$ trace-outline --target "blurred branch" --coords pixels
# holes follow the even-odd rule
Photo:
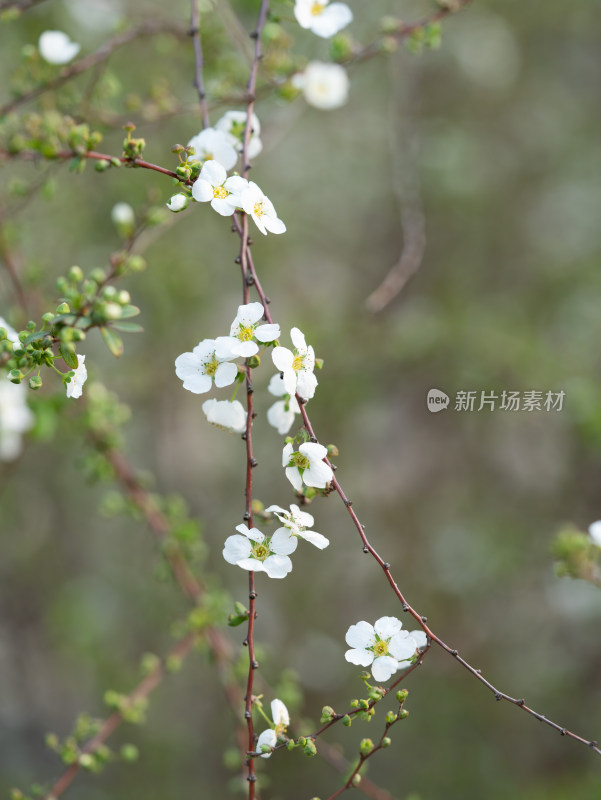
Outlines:
[[[239,51],[251,65],[253,58],[252,47],[250,47],[248,35],[245,29],[240,22],[235,11],[228,0],[211,0],[211,5],[217,12],[221,18],[225,29],[232,40],[237,46]]]
[[[57,76],[44,84],[20,95],[0,108],[0,118],[22,105],[48,91],[59,88],[72,78],[105,61],[117,50],[138,38],[166,34],[181,38],[187,36],[186,29],[167,20],[150,20],[119,34],[108,40],[97,50],[61,70]]]
[[[183,661],[191,651],[201,636],[199,633],[190,633],[169,651],[167,657],[152,670],[136,687],[126,698],[127,705],[132,706],[137,702],[149,696],[168,674],[167,665],[171,660],[175,659],[179,662]],[[105,720],[97,734],[81,749],[81,755],[95,753],[108,739],[124,720],[123,714],[117,711]],[[54,800],[63,794],[73,781],[82,767],[78,760],[69,767],[44,796],[43,800]]]
[[[0,12],[5,10],[14,9],[18,11],[24,11],[30,8],[39,5],[46,0],[4,0],[4,2],[0,2]]]
[[[14,255],[9,245],[6,235],[2,211],[0,209],[0,258],[4,265],[11,281],[20,306],[27,316],[28,308],[27,297],[20,279],[18,266]]]
[[[321,741],[319,749],[319,755],[328,763],[341,774],[347,773],[351,768],[351,762],[334,746],[325,741]],[[356,788],[372,800],[397,800],[390,792],[382,788],[363,775],[361,781]]]
[[[193,43],[195,60],[194,85],[197,90],[199,97],[202,122],[202,128],[206,128],[210,126],[203,76],[203,69],[204,63],[201,38],[200,33],[200,23],[199,0],[191,0],[191,28],[189,32],[193,39]]]
[[[400,52],[397,64],[391,58],[391,75],[394,91],[389,110],[389,134],[391,159],[393,167],[393,186],[399,202],[402,246],[398,261],[392,266],[382,282],[365,301],[368,311],[381,312],[402,290],[410,278],[421,266],[426,245],[425,222],[421,198],[419,174],[419,143],[415,113],[415,96],[417,91],[415,73],[400,57],[405,55]]]

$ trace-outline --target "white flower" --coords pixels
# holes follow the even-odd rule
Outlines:
[[[315,358],[313,347],[307,346],[303,333],[296,327],[290,331],[291,338],[295,348],[293,352],[281,346],[275,347],[272,352],[272,359],[275,366],[283,375],[283,380],[287,393],[292,396],[298,393],[303,399],[308,400],[314,396],[316,387],[318,382],[314,374]]]
[[[337,64],[312,61],[307,66],[304,72],[294,76],[292,80],[293,85],[302,90],[306,102],[315,107],[322,110],[334,109],[345,104],[348,98],[349,80],[345,69]]]
[[[87,379],[87,370],[85,364],[85,355],[78,355],[78,366],[74,371],[74,375],[71,377],[70,382],[66,384],[66,395],[70,398],[81,398],[83,386]]]
[[[210,202],[213,209],[223,216],[232,216],[238,204],[238,192],[241,187],[238,181],[243,181],[244,188],[247,183],[244,179],[233,177],[228,180],[226,171],[222,164],[215,160],[205,161],[198,178],[192,186],[192,195],[197,202]]]
[[[234,148],[240,153],[242,152],[247,118],[247,111],[242,111],[232,110],[225,113],[223,117],[216,123],[215,129],[224,133]],[[249,159],[253,159],[262,151],[263,145],[259,137],[260,131],[260,123],[258,117],[253,113],[251,117],[251,134],[247,154]]]
[[[298,452],[293,452],[293,446],[289,442],[283,449],[282,464],[285,468],[286,476],[296,490],[301,491],[303,482],[308,486],[319,488],[324,488],[333,478],[332,468],[323,462],[327,454],[327,448],[317,443],[304,443],[299,446]]]
[[[183,382],[184,388],[196,394],[205,393],[211,389],[213,382],[219,389],[233,383],[237,374],[237,366],[231,362],[235,356],[218,358],[215,352],[220,340],[216,339],[204,339],[190,352],[186,352],[177,357],[175,362],[176,374]]]
[[[266,512],[274,513],[277,518],[283,523],[284,527],[289,529],[293,536],[299,536],[320,549],[325,549],[329,544],[329,540],[321,534],[307,529],[313,528],[314,520],[312,515],[306,512],[301,511],[297,505],[292,504],[289,512],[275,504],[267,508]]]
[[[596,521],[590,525],[588,531],[591,538],[595,544],[601,547],[601,521]]]
[[[205,162],[212,159],[216,160],[227,170],[232,169],[238,160],[238,156],[236,151],[224,133],[213,128],[206,128],[190,140],[187,146],[194,148],[195,154],[189,157],[189,162],[196,161]]]
[[[22,448],[22,434],[32,427],[34,419],[33,415],[26,402],[27,390],[23,384],[14,384],[7,379],[0,381],[0,461],[12,461],[18,457]],[[0,317],[0,326],[10,330],[3,321]]]
[[[177,193],[170,198],[169,202],[166,203],[168,209],[176,213],[181,211],[187,208],[189,199],[187,195],[183,193]]]
[[[268,232],[279,234],[286,232],[286,227],[283,221],[279,219],[272,203],[262,191],[255,182],[250,181],[246,187],[239,193],[239,203],[243,210],[252,217],[260,231],[264,234]]]
[[[261,751],[262,745],[266,745],[272,748],[276,746],[278,737],[285,738],[284,735],[287,727],[290,723],[290,719],[288,711],[284,703],[280,700],[276,698],[271,702],[271,707],[274,729],[268,729],[264,731],[259,735],[257,743],[257,752]],[[261,754],[263,758],[270,758],[271,752]]]
[[[242,357],[247,358],[259,352],[259,347],[255,340],[262,343],[269,343],[275,341],[280,335],[280,325],[271,323],[259,324],[264,314],[264,307],[259,301],[239,306],[237,314],[231,326],[229,337],[220,337],[220,346],[217,351],[218,356],[230,354],[234,357]]]
[[[111,218],[114,224],[117,225],[129,227],[133,226],[135,221],[135,217],[133,209],[128,203],[120,202],[113,206],[111,213]]]
[[[296,0],[294,11],[295,17],[302,28],[309,29],[317,35],[323,38],[329,38],[333,36],[349,24],[353,18],[352,10],[344,3],[336,2],[330,4],[330,0]]]
[[[289,394],[286,390],[282,376],[279,372],[278,374],[273,375],[268,386],[268,390],[272,395],[284,398],[274,403],[267,411],[267,418],[270,425],[277,429],[280,435],[286,435],[294,423],[295,415],[300,413],[300,408],[295,396]]]
[[[48,30],[42,33],[38,42],[38,47],[40,54],[44,60],[53,65],[60,65],[68,63],[77,55],[80,50],[80,45],[72,41],[67,34],[61,31]]]
[[[207,418],[208,422],[221,429],[235,433],[242,433],[246,430],[247,413],[239,401],[217,400],[213,398],[203,402],[202,408]]]
[[[403,630],[401,621],[394,617],[381,617],[373,626],[365,621],[361,621],[349,627],[345,639],[348,645],[352,648],[345,653],[346,660],[354,664],[366,667],[370,666],[374,679],[378,681],[386,681],[400,668],[408,665],[418,649],[426,646],[427,638],[423,631],[408,632]]]
[[[288,556],[296,549],[298,543],[297,538],[292,536],[288,529],[281,528],[268,538],[256,528],[249,529],[244,523],[235,528],[240,533],[227,537],[222,556],[229,563],[250,571],[264,571],[272,578],[283,578],[292,570],[292,562]]]

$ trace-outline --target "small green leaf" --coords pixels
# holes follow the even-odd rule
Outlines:
[[[126,322],[119,322],[121,321],[111,323],[111,328],[123,332],[132,333],[136,333],[143,332],[144,328],[140,325],[136,323]]]
[[[141,313],[139,308],[133,305],[126,305],[122,307],[121,315],[121,319],[125,319],[131,317],[137,316]]]
[[[65,362],[67,366],[71,369],[77,369],[78,365],[78,358],[76,352],[70,349],[66,343],[62,343],[59,347],[59,351],[61,356]]]
[[[112,354],[117,358],[121,356],[123,352],[123,343],[120,337],[115,332],[108,328],[100,326],[100,331],[105,343]]]

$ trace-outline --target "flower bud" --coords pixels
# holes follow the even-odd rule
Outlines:
[[[253,355],[248,358],[247,364],[248,363],[249,368],[256,368],[260,366],[261,362],[260,357],[257,355]]]
[[[381,743],[382,748],[389,747],[391,743],[391,741],[390,737],[384,737]]]
[[[374,749],[374,745],[372,739],[366,738],[361,741],[360,746],[360,754],[365,757],[369,755],[372,751]]]
[[[42,387],[42,380],[40,376],[34,376],[29,379],[29,386],[32,390],[36,390]]]
[[[63,314],[70,313],[70,309],[68,303],[64,302],[57,307],[56,312],[58,314]]]
[[[352,721],[351,717],[347,714],[342,719],[342,724],[347,727],[351,727]]]
[[[399,703],[403,703],[407,698],[408,696],[408,692],[405,688],[404,690],[398,690],[396,694],[396,698]]]
[[[315,743],[313,739],[307,739],[303,749],[304,754],[310,757],[314,757],[317,753],[317,749]]]
[[[361,782],[361,775],[357,773],[357,774],[353,776],[351,783],[353,787],[357,787]]]

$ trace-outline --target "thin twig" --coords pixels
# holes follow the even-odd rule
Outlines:
[[[193,40],[194,54],[195,58],[194,85],[197,90],[199,98],[202,122],[202,128],[208,128],[210,124],[209,119],[203,75],[204,62],[201,37],[200,32],[200,19],[199,0],[191,0],[191,21],[190,34]]]

